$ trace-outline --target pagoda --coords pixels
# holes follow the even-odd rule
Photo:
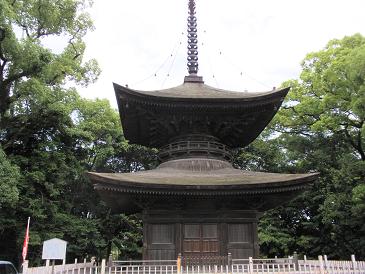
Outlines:
[[[186,258],[203,258],[224,256],[231,252],[232,258],[241,259],[259,256],[257,224],[263,212],[283,204],[296,196],[317,178],[318,174],[282,174],[247,171],[233,168],[231,162],[231,149],[246,146],[256,139],[277,112],[289,90],[287,88],[258,93],[234,92],[207,86],[198,74],[198,53],[197,28],[194,0],[189,0],[188,33],[188,74],[181,85],[168,89],[152,91],[141,91],[114,84],[115,91],[125,138],[131,143],[159,149],[160,164],[156,169],[131,173],[88,173],[96,189],[114,212],[131,213],[140,213],[143,221],[143,260],[165,260],[176,259],[179,253]]]

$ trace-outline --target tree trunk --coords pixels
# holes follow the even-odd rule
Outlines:
[[[5,114],[9,109],[10,105],[10,86],[5,84],[3,83],[5,82],[1,82],[0,85],[0,121],[1,121]]]
[[[112,241],[108,241],[107,250],[106,259],[108,260],[111,253],[112,243]]]

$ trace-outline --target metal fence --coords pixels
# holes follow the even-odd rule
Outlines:
[[[322,274],[365,274],[365,261],[356,261],[353,255],[351,257],[351,261],[347,261],[327,260],[327,256],[319,256],[317,260],[299,260],[297,270],[298,268],[298,273],[311,274],[319,273]]]
[[[46,266],[34,267],[28,267],[28,261],[25,261],[25,262],[22,267],[22,273],[25,274],[94,274],[101,273],[101,266],[97,267],[94,261],[88,262],[84,261],[83,263],[79,263],[75,259],[75,263],[71,264],[51,265],[47,262]]]
[[[107,264],[106,260],[102,260],[101,264],[97,266],[93,262],[87,263],[82,263],[54,266],[46,266],[29,268],[25,265],[23,269],[23,274],[212,274],[234,274],[238,273],[257,274],[365,274],[365,261],[356,261],[353,255],[350,261],[339,261],[329,260],[325,257],[319,255],[318,260],[295,260],[291,258],[259,259],[250,258],[247,260],[232,260],[230,264],[188,265],[182,265],[179,259],[175,260],[155,261],[114,261]]]

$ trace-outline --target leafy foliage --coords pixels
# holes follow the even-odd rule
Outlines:
[[[80,98],[75,91],[55,90],[50,94],[42,94],[34,93],[28,98],[26,108],[19,106],[17,115],[7,122],[7,127],[1,140],[10,161],[18,165],[21,171],[19,198],[14,208],[16,214],[9,217],[12,221],[10,227],[2,232],[4,240],[3,244],[7,246],[13,245],[20,249],[25,227],[21,225],[27,217],[31,216],[30,260],[35,264],[40,257],[42,241],[54,237],[61,238],[69,242],[68,253],[69,258],[90,256],[107,257],[113,244],[121,248],[123,256],[137,256],[140,252],[140,223],[133,217],[110,215],[109,209],[102,203],[85,175],[85,171],[133,171],[151,167],[156,157],[152,156],[154,151],[128,145],[123,137],[117,112],[111,109],[107,100],[97,100],[93,101]],[[15,237],[9,239],[8,234],[13,228]],[[119,156],[117,163],[115,154]]]
[[[87,32],[93,29],[92,21],[84,11],[90,2],[82,0],[52,1],[43,1],[24,0],[20,1],[0,0],[0,144],[2,148],[0,152],[0,256],[18,263],[25,231],[27,216],[31,217],[31,233],[28,256],[32,265],[39,263],[43,241],[53,237],[58,237],[68,241],[68,258],[91,256],[108,257],[112,243],[119,243],[124,256],[138,255],[140,251],[140,224],[135,217],[109,215],[109,210],[100,199],[85,175],[85,171],[117,171],[124,172],[151,168],[156,160],[155,151],[138,146],[130,146],[123,137],[118,113],[112,109],[106,100],[88,100],[80,98],[73,86],[75,84],[87,85],[95,80],[100,72],[95,60],[83,61],[85,45],[82,39]],[[120,224],[107,234],[108,229],[115,223]],[[52,41],[56,41],[57,46],[47,47]]]
[[[0,181],[2,182],[0,186],[0,209],[9,208],[14,208],[19,199],[18,181],[20,177],[20,173],[18,168],[6,159],[6,156],[0,146]]]
[[[291,80],[282,85],[291,85],[292,89],[281,109],[274,119],[268,132],[278,132],[273,135],[267,133],[244,151],[238,159],[248,157],[244,164],[249,167],[254,163],[254,168],[264,171],[285,172],[320,172],[320,179],[309,190],[292,202],[266,213],[261,221],[259,230],[262,254],[268,256],[281,256],[291,254],[295,251],[315,258],[318,254],[326,254],[331,258],[348,259],[350,254],[356,254],[357,258],[365,259],[364,194],[365,169],[364,146],[364,108],[365,58],[358,58],[365,55],[365,38],[358,34],[339,40],[330,41],[324,49],[318,52],[308,54],[302,64],[303,69],[299,80]],[[249,156],[255,150],[254,157]]]
[[[95,60],[84,62],[83,57],[85,45],[82,39],[87,32],[93,28],[92,22],[87,14],[83,11],[87,5],[86,1],[82,0],[56,1],[42,1],[24,0],[20,1],[0,0],[0,30],[2,34],[0,42],[0,120],[8,116],[12,104],[18,103],[18,99],[29,96],[36,91],[43,92],[47,89],[54,89],[72,81],[85,85],[95,80],[99,73],[99,69]],[[58,49],[61,53],[56,53],[45,46],[52,38],[57,40],[59,45],[63,44],[62,49]]]
[[[283,85],[291,85],[292,89],[288,97],[284,108],[277,116],[277,122],[276,130],[286,132],[304,135],[305,134],[313,134],[319,132],[330,135],[338,133],[343,135],[349,145],[351,145],[355,154],[364,161],[365,157],[364,149],[365,111],[365,38],[359,34],[339,40],[331,40],[323,51],[308,54],[302,64],[303,70],[299,80],[289,81]]]

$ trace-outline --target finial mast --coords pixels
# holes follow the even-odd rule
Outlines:
[[[189,15],[187,20],[188,22],[188,29],[187,27],[188,35],[188,47],[187,45],[188,51],[187,64],[189,75],[190,76],[186,76],[184,82],[203,82],[202,77],[197,76],[198,70],[198,51],[197,28],[197,19],[195,15],[196,14],[195,9],[196,7],[195,0],[189,0],[188,7],[189,11]]]

